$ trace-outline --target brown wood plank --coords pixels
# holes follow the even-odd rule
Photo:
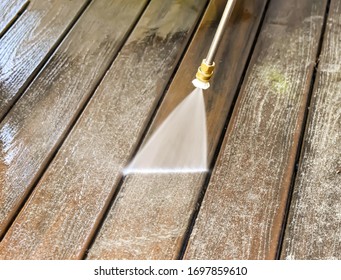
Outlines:
[[[52,49],[58,45],[65,32],[73,25],[75,19],[85,6],[88,0],[77,0],[73,1],[65,0],[53,0],[49,1],[32,1],[25,12],[21,16],[12,27],[0,40],[0,120],[1,120],[35,75],[49,55]]]
[[[155,0],[151,2],[138,24],[112,66],[62,148],[36,188],[27,204],[14,223],[0,245],[0,258],[36,258],[41,259],[80,258],[84,254],[98,224],[120,178],[121,168],[126,162],[144,125],[166,87],[181,55],[206,4],[206,0],[168,1]],[[126,18],[126,12],[120,11]]]
[[[313,71],[323,24],[323,18],[326,7],[326,1],[314,0],[297,1],[293,0],[282,1],[278,0],[271,2],[243,86],[234,111],[214,170],[185,254],[185,259],[274,259],[276,256],[284,218],[287,199],[306,108]]]
[[[27,0],[2,0],[0,3],[0,38],[4,33],[7,29],[8,29],[10,25],[12,25],[15,20],[18,16],[25,8],[28,5],[29,1]]]
[[[295,185],[282,253],[282,258],[289,259],[341,259],[341,149],[341,61],[340,57],[341,49],[341,2],[332,0],[319,65],[311,104],[307,130],[304,141],[304,146]]]
[[[0,126],[0,206],[0,236],[4,234],[7,227],[33,185],[43,170],[61,141],[74,122],[80,111],[99,83],[121,46],[123,41],[134,25],[134,21],[139,17],[147,2],[138,0],[130,1],[100,0],[92,3],[56,52],[51,58],[48,64],[3,121]]]
[[[113,205],[103,226],[89,253],[89,259],[173,259],[178,257],[188,227],[204,182],[207,174],[195,174],[131,175],[125,178],[121,191]],[[209,159],[211,161],[221,133],[248,56],[264,9],[266,1],[243,0],[238,1],[216,57],[217,65],[211,88],[205,92],[207,108]],[[225,5],[227,1],[217,0],[211,2],[198,31],[180,67],[152,126],[151,131],[168,115],[181,100],[193,90],[191,82],[198,66],[206,54]]]

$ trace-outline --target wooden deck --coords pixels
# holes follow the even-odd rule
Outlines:
[[[341,259],[341,0],[238,0],[215,59],[217,67],[209,89],[205,91],[208,137],[208,157],[210,173],[140,174],[123,176],[122,171],[141,145],[169,114],[193,89],[191,82],[199,65],[206,54],[227,0],[71,0],[0,0],[0,259]]]

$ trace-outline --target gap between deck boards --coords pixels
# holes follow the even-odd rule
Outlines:
[[[70,21],[58,38],[54,42],[51,47],[46,53],[43,58],[39,61],[34,69],[28,75],[26,79],[13,95],[7,101],[5,95],[5,101],[9,104],[4,107],[0,106],[0,123],[4,122],[3,121],[19,99],[30,86],[35,79],[48,63],[49,60],[65,38],[66,38],[70,31],[81,17],[86,9],[90,4],[92,0],[85,0],[85,2],[80,8],[75,15]],[[12,30],[10,29],[0,37],[0,40]],[[23,12],[27,10],[31,2],[29,1],[25,8]],[[18,17],[14,22],[18,22],[23,17]]]
[[[289,190],[285,214],[283,221],[282,230],[281,232],[276,255],[276,259],[280,259],[281,257],[283,243],[284,239],[285,231],[286,231],[291,204],[293,192],[297,175],[298,167],[300,163],[302,154],[303,146],[302,148],[304,138],[306,134],[307,127],[307,123],[312,96],[314,91],[314,87],[320,59],[326,29],[328,18],[331,0],[327,0],[326,10],[325,11],[322,28],[317,51],[315,62],[315,66],[310,84],[310,88],[309,90],[307,104],[306,108],[301,132],[298,147],[296,154],[295,168],[292,176],[290,189]]]
[[[2,37],[15,23],[25,11],[29,5],[31,1],[27,0],[27,1],[22,3],[22,5],[19,9],[14,11],[14,15],[13,13],[10,18],[6,19],[0,18],[0,20],[4,20],[4,22],[0,22],[0,40]],[[9,11],[4,11],[7,12]]]

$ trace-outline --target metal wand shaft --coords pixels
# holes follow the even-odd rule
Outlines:
[[[206,64],[211,65],[213,64],[214,57],[215,55],[220,42],[223,36],[223,33],[229,19],[232,13],[232,11],[236,2],[236,0],[228,0],[222,16],[215,34],[208,52],[207,56],[205,60]]]
[[[209,86],[209,81],[213,74],[213,69],[214,71],[215,64],[213,60],[217,51],[220,42],[222,38],[228,21],[232,13],[234,7],[237,0],[228,0],[226,5],[222,16],[213,39],[211,44],[206,58],[202,62],[196,74],[196,79],[192,82],[196,87],[200,87],[206,90]]]

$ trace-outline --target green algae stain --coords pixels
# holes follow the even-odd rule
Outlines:
[[[278,94],[284,94],[288,91],[289,87],[289,83],[286,78],[284,74],[282,74],[279,70],[271,68],[272,67],[267,67],[263,72],[263,79],[266,85],[271,91],[272,92]]]
[[[274,92],[282,94],[285,93],[288,89],[289,85],[284,75],[278,71],[274,69],[271,69],[267,75],[268,79],[269,86],[271,87]]]

